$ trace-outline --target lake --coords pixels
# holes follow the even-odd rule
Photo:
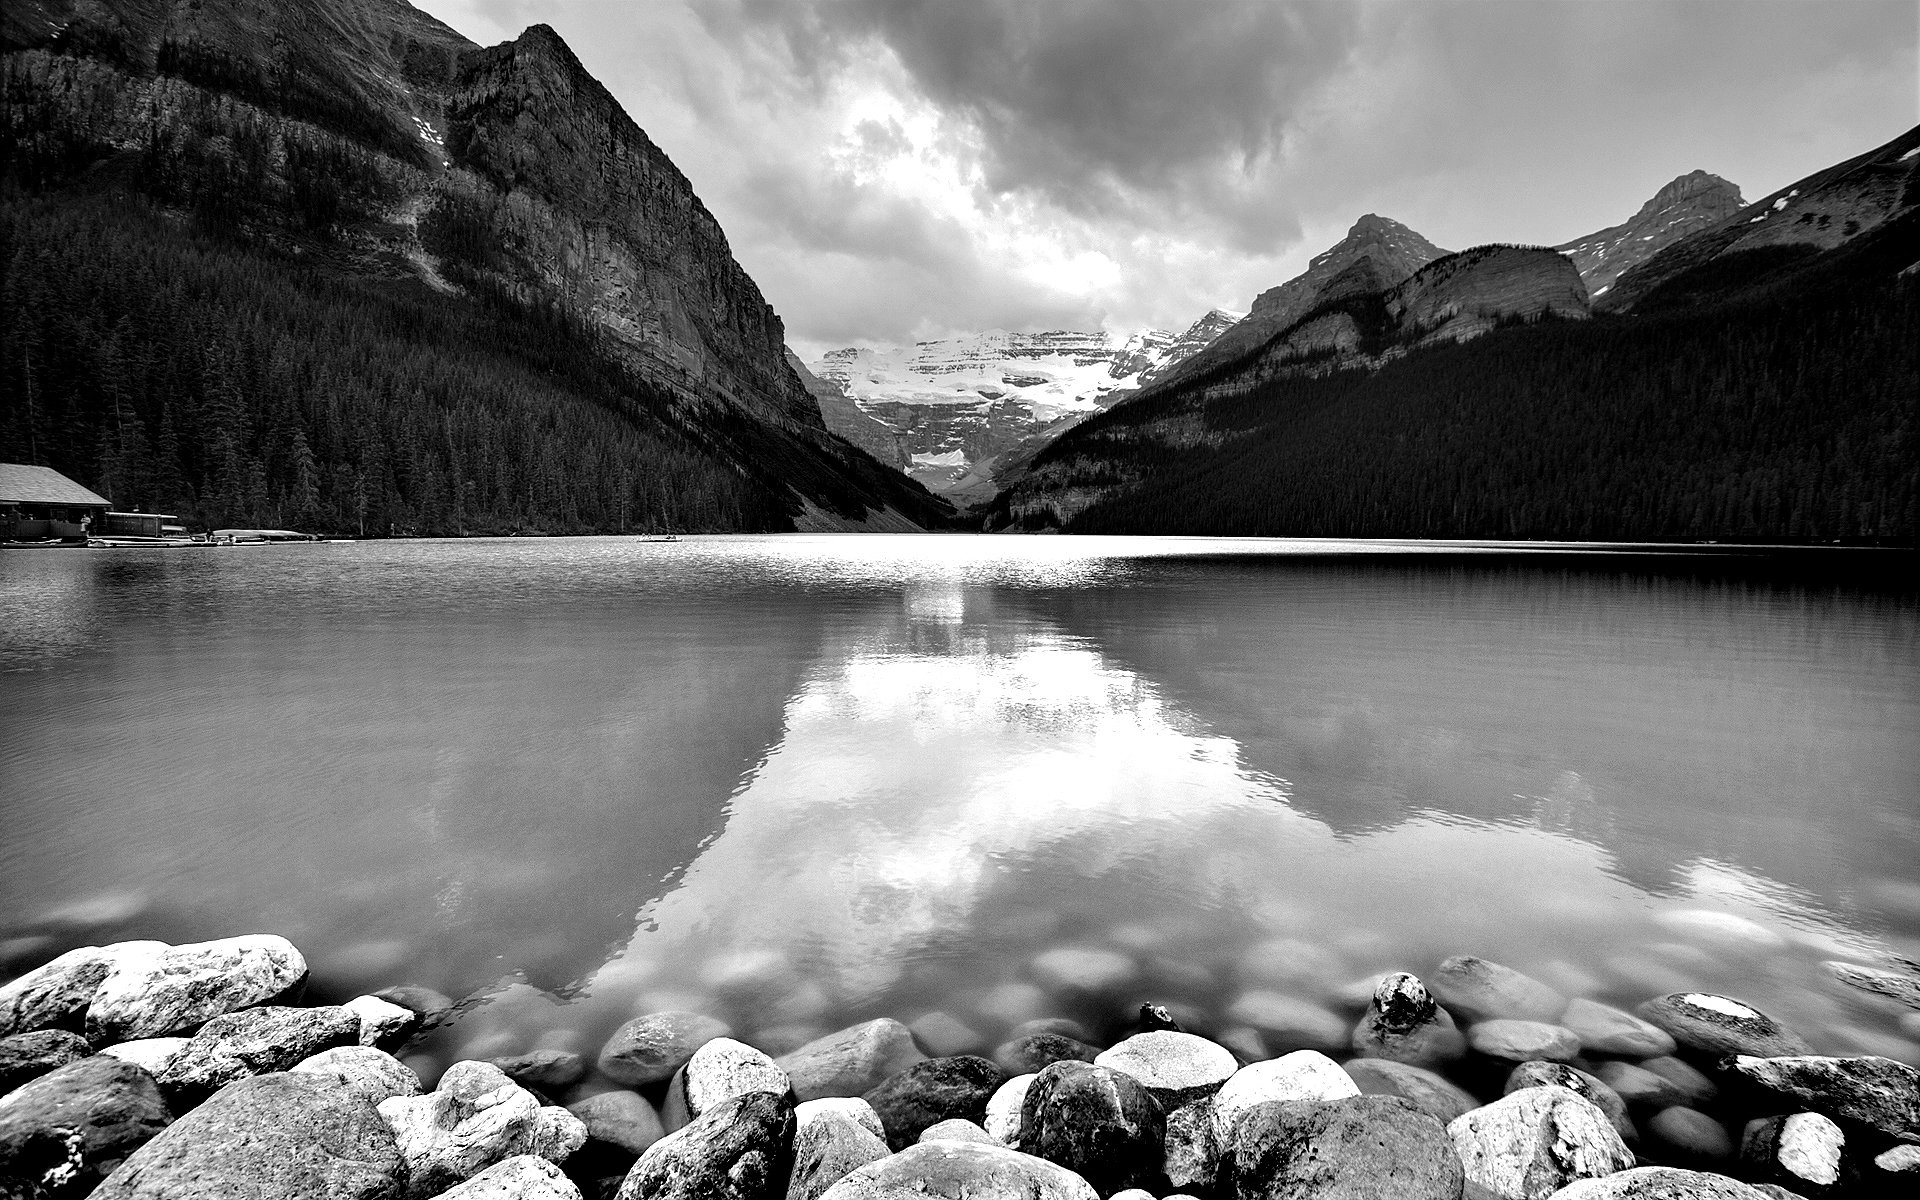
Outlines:
[[[9,552],[0,557],[0,932],[12,974],[84,940],[281,932],[306,951],[323,998],[411,981],[457,996],[491,993],[414,1060],[429,1074],[454,1056],[595,1045],[635,1011],[699,1008],[774,1051],[861,1018],[944,1012],[955,1043],[987,1048],[1021,1020],[1066,1014],[1114,1037],[1148,999],[1205,1032],[1231,1028],[1247,991],[1280,994],[1350,1026],[1375,974],[1472,952],[1620,1005],[1686,987],[1731,993],[1799,1029],[1822,1053],[1876,1052],[1920,1063],[1914,1020],[1833,982],[1819,963],[1920,958],[1920,598],[1879,578],[1882,560],[1844,550],[1780,556],[1538,552],[1360,543],[845,535],[405,542],[133,551]],[[1313,1044],[1313,1021],[1268,1041]]]

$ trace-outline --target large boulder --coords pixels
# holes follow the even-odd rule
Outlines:
[[[111,1057],[95,1056],[67,1064],[30,1081],[0,1100],[0,1176],[13,1175],[36,1183],[51,1200],[86,1195],[102,1179],[167,1126],[171,1117],[158,1086],[146,1071]]]
[[[755,1048],[723,1036],[703,1044],[674,1076],[661,1114],[670,1130],[679,1128],[720,1102],[753,1092],[792,1093],[789,1077],[770,1057]]]
[[[1836,1057],[1805,1055],[1764,1058],[1740,1055],[1733,1058],[1733,1070],[1741,1076],[1780,1095],[1790,1097],[1812,1111],[1840,1120],[1856,1122],[1901,1141],[1920,1142],[1920,1070],[1891,1059],[1876,1056]]]
[[[1348,1038],[1352,1050],[1357,1056],[1431,1067],[1458,1059],[1465,1053],[1466,1043],[1450,1014],[1439,1006],[1421,980],[1408,972],[1393,972],[1378,980],[1369,999],[1368,1008]]]
[[[1744,1128],[1739,1152],[1744,1169],[1755,1179],[1780,1184],[1808,1197],[1823,1197],[1840,1188],[1846,1173],[1848,1147],[1845,1133],[1833,1120],[1816,1113],[1802,1112],[1788,1115],[1753,1119]]]
[[[219,1015],[206,1022],[156,1079],[178,1108],[186,1109],[230,1082],[248,1076],[284,1071],[324,1050],[359,1045],[359,1016],[344,1007],[302,1008],[262,1007]]]
[[[1005,1148],[972,1142],[938,1141],[919,1144],[853,1171],[824,1193],[821,1200],[1099,1200],[1091,1184],[1076,1173],[1044,1159]]]
[[[1024,1095],[1020,1139],[1021,1149],[1077,1172],[1103,1195],[1151,1181],[1160,1173],[1164,1130],[1164,1111],[1147,1087],[1132,1076],[1105,1066],[1064,1060],[1042,1069]]]
[[[93,1050],[83,1037],[69,1030],[47,1029],[0,1038],[0,1095],[5,1095],[25,1083],[60,1067],[93,1055]]]
[[[890,1018],[879,1018],[820,1037],[775,1060],[788,1076],[797,1099],[803,1102],[823,1098],[860,1096],[894,1074],[924,1059],[906,1026]]]
[[[1811,1049],[1804,1040],[1764,1013],[1740,1001],[1710,993],[1677,992],[1644,1002],[1639,1008],[1639,1016],[1670,1034],[1679,1044],[1709,1055],[1739,1054],[1766,1057],[1809,1054]]]
[[[96,1200],[196,1200],[203,1197],[291,1200],[402,1200],[406,1168],[388,1126],[371,1103],[339,1083],[320,1076],[279,1073],[245,1078],[227,1086],[138,1150],[93,1194]]]
[[[897,1151],[914,1144],[925,1127],[955,1117],[978,1122],[983,1120],[987,1101],[1004,1081],[1003,1073],[991,1061],[975,1056],[955,1056],[918,1062],[886,1080],[863,1096],[884,1122],[888,1143]]]
[[[1215,1093],[1240,1067],[1229,1050],[1198,1035],[1169,1031],[1150,1031],[1129,1037],[1093,1058],[1093,1064],[1121,1072],[1145,1086],[1167,1110]]]
[[[1447,1130],[1461,1159],[1470,1188],[1491,1200],[1541,1200],[1575,1180],[1601,1176],[1633,1166],[1635,1158],[1602,1110],[1576,1092],[1561,1086],[1523,1088],[1453,1121]]]
[[[1623,1010],[1582,997],[1575,997],[1556,1023],[1575,1033],[1586,1053],[1633,1058],[1645,1058],[1672,1054],[1677,1047],[1673,1036],[1655,1025]]]
[[[1323,1054],[1303,1049],[1276,1059],[1243,1066],[1214,1094],[1213,1105],[1218,1139],[1223,1148],[1232,1145],[1234,1127],[1242,1114],[1257,1104],[1269,1101],[1325,1101],[1360,1096],[1360,1088],[1347,1073]]]
[[[1598,1077],[1563,1063],[1536,1061],[1519,1064],[1509,1075],[1502,1094],[1509,1094],[1527,1087],[1556,1086],[1568,1088],[1592,1102],[1606,1114],[1623,1140],[1630,1143],[1636,1140],[1636,1131],[1629,1117],[1626,1103],[1614,1090]]]
[[[1402,1100],[1383,1096],[1364,1096],[1325,1102],[1264,1102],[1249,1110],[1237,1124],[1233,1144],[1233,1172],[1238,1200],[1373,1200],[1382,1196],[1404,1200],[1461,1200],[1465,1178],[1462,1164],[1444,1125]]]
[[[585,1126],[566,1109],[541,1105],[536,1097],[489,1063],[462,1061],[447,1069],[435,1091],[421,1096],[392,1098],[379,1104],[378,1112],[388,1123],[408,1168],[407,1200],[425,1200],[505,1159],[531,1153],[559,1164],[582,1146],[587,1138]]]
[[[619,1189],[616,1200],[782,1200],[792,1171],[795,1128],[794,1107],[789,1097],[768,1092],[752,1092],[720,1102],[690,1124],[658,1140],[641,1155]]]
[[[1433,995],[1457,1017],[1472,1023],[1496,1019],[1514,1019],[1550,1022],[1555,1021],[1567,1007],[1568,999],[1557,990],[1514,969],[1474,956],[1458,956],[1445,960],[1424,982]]]
[[[301,1061],[289,1069],[294,1073],[317,1075],[335,1080],[376,1105],[391,1098],[416,1096],[422,1091],[422,1084],[417,1074],[390,1054],[371,1045],[355,1045],[331,1048]]]
[[[599,1069],[610,1079],[633,1087],[669,1079],[705,1042],[730,1035],[731,1029],[725,1022],[700,1014],[683,1011],[665,1011],[645,1015],[626,1022],[605,1043],[598,1058]]]
[[[1630,1168],[1603,1177],[1579,1180],[1553,1194],[1555,1200],[1775,1200],[1769,1193],[1722,1175],[1663,1166]]]
[[[94,994],[86,1012],[86,1036],[96,1045],[189,1032],[218,1016],[259,1005],[298,998],[309,974],[305,958],[287,939],[274,935],[259,934],[167,947],[120,954]]]
[[[816,1200],[837,1182],[855,1170],[889,1156],[890,1151],[869,1106],[867,1113],[874,1123],[869,1126],[856,1112],[814,1101],[796,1107],[796,1124],[793,1142],[793,1164],[785,1200]],[[867,1107],[860,1100],[849,1101]]]
[[[1470,1093],[1434,1071],[1411,1064],[1376,1058],[1357,1058],[1343,1064],[1343,1069],[1354,1081],[1362,1094],[1400,1097],[1420,1111],[1432,1116],[1444,1125],[1478,1106],[1480,1102]]]
[[[583,1200],[579,1188],[557,1167],[535,1155],[520,1155],[502,1161],[440,1195],[439,1200]]]
[[[163,942],[125,942],[106,947],[90,946],[75,948],[0,987],[0,1036],[55,1028],[84,1032],[86,1011],[99,987],[121,956],[157,952],[166,948]]]

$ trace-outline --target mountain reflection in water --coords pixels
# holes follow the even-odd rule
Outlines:
[[[1920,949],[1920,648],[1913,595],[1693,561],[1304,555],[1205,541],[839,537],[311,547],[235,554],[10,556],[0,602],[63,596],[101,632],[80,642],[52,623],[1,639],[7,839],[0,907],[23,914],[127,888],[147,898],[128,928],[181,938],[272,928],[307,948],[323,991],[417,980],[457,993],[508,983],[435,1040],[439,1058],[596,1042],[635,1010],[700,1008],[775,1049],[870,1015],[946,1011],[988,1047],[1020,1019],[1059,1013],[1112,1031],[1147,997],[1217,1031],[1248,990],[1284,995],[1348,1024],[1372,974],[1472,951],[1617,1004],[1688,986],[1729,991],[1800,1027],[1822,1049],[1920,1055],[1889,1013],[1835,987],[1817,964],[1836,955],[1865,963]],[[1095,988],[1070,987],[1035,957],[1062,947],[1102,950],[1117,967]]]

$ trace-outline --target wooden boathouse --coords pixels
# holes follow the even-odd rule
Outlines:
[[[0,463],[0,539],[9,542],[72,542],[83,545],[88,537],[100,533],[112,506],[108,500],[50,468],[16,463]]]

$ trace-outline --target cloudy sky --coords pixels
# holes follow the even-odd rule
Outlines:
[[[1449,250],[1493,240],[1554,244],[1623,220],[1674,175],[1701,168],[1733,180],[1750,200],[1893,137],[1920,121],[1920,3],[1908,0],[1024,0],[413,0],[474,40],[492,44],[540,21],[553,26],[692,181],[807,359],[832,346],[905,340],[978,329],[1183,327],[1211,306],[1246,309],[1255,293],[1293,276],[1365,211],[1397,218]]]

